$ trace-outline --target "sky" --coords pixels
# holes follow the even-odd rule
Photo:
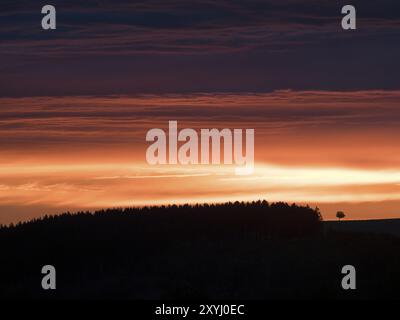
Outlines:
[[[400,160],[398,142],[400,111],[400,41],[400,3],[396,1],[350,1],[357,9],[357,30],[344,31],[341,27],[341,7],[349,2],[292,0],[272,1],[52,1],[57,11],[57,30],[41,30],[41,1],[3,1],[0,16],[0,224],[21,221],[48,214],[107,207],[194,202],[217,202],[261,199],[302,203],[320,207],[325,219],[332,219],[338,210],[344,210],[349,219],[363,219],[400,217]],[[151,166],[146,163],[146,132],[153,128],[167,128],[169,120],[178,120],[178,128],[255,128],[255,170],[252,176],[235,176],[231,166]]]

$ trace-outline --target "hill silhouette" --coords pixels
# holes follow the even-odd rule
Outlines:
[[[378,220],[362,220],[336,221],[328,221],[324,222],[325,228],[338,231],[347,232],[357,232],[379,234],[388,234],[398,236],[400,236],[400,219],[382,219]]]
[[[68,299],[242,299],[299,298],[354,298],[399,297],[400,279],[399,237],[347,232],[324,229],[320,210],[304,206],[259,201],[248,203],[240,202],[210,205],[192,205],[113,209],[90,212],[67,213],[0,228],[0,262],[4,277],[0,286],[0,298]],[[357,269],[358,290],[351,292],[341,290],[341,266],[352,263]],[[57,272],[57,291],[44,291],[41,287],[41,267],[48,264],[55,265]]]

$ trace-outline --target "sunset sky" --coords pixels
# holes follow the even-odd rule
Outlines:
[[[43,215],[86,209],[157,204],[259,200],[297,202],[320,207],[325,219],[332,219],[338,210],[345,211],[349,219],[400,217],[400,62],[400,3],[396,1],[351,1],[357,8],[357,31],[341,30],[341,7],[348,2],[292,0],[272,1],[174,1],[52,1],[57,10],[57,30],[41,30],[41,1],[6,1],[0,13],[0,224],[20,221]],[[178,129],[189,128],[255,128],[255,173],[248,176],[235,176],[233,166],[151,166],[146,163],[146,132],[153,128],[168,129],[168,120],[178,120]]]

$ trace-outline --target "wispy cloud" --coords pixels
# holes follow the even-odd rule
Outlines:
[[[237,51],[264,47],[276,51],[286,50],[293,46],[306,45],[319,42],[325,38],[335,38],[348,37],[346,33],[338,32],[341,6],[337,2],[327,1],[295,1],[291,0],[279,1],[200,1],[190,2],[181,0],[165,3],[158,1],[142,1],[133,3],[124,1],[100,1],[88,4],[74,1],[55,3],[59,14],[57,37],[39,31],[39,4],[33,5],[23,0],[24,6],[14,6],[10,4],[7,9],[2,11],[0,36],[3,54],[20,54],[24,52],[30,55],[62,56],[77,55],[101,55],[106,54],[121,55],[139,53],[166,54],[177,53],[206,54],[214,52]],[[380,3],[380,7],[392,8],[386,11],[377,10],[374,1],[363,1],[360,5],[363,9],[358,20],[363,27],[358,36],[370,36],[379,31],[389,35],[394,32],[400,32],[399,16],[396,12],[393,1],[385,0]]]
[[[334,131],[338,139],[343,133],[358,139],[363,135],[370,139],[379,138],[380,135],[397,131],[400,118],[398,103],[400,96],[400,91],[368,91],[346,92],[310,91],[299,92],[295,91],[277,91],[272,93],[256,94],[249,93],[235,94],[204,94],[95,97],[27,98],[6,98],[0,99],[2,107],[0,111],[0,142],[4,147],[17,149],[34,145],[41,146],[49,145],[57,149],[57,144],[63,143],[65,147],[76,144],[97,144],[109,147],[112,143],[128,145],[145,146],[144,136],[149,129],[157,127],[165,128],[170,120],[177,120],[180,126],[198,129],[203,127],[256,128],[258,137],[276,137],[293,134],[310,134],[314,132],[328,133]],[[369,129],[376,132],[376,136],[364,135]],[[345,145],[351,141],[343,141]]]

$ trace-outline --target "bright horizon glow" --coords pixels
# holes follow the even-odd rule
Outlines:
[[[339,202],[350,203],[392,201],[400,200],[400,171],[384,170],[379,171],[344,168],[325,168],[295,167],[266,164],[256,164],[253,176],[236,176],[234,166],[172,166],[168,165],[150,166],[143,164],[134,165],[127,163],[99,163],[90,165],[80,164],[69,164],[18,165],[12,168],[5,166],[0,169],[0,176],[15,181],[22,180],[18,183],[0,185],[0,203],[9,204],[11,199],[19,203],[50,208],[63,212],[65,208],[93,209],[117,207],[194,203],[261,200],[319,204]],[[399,186],[388,193],[385,187],[389,185]],[[28,181],[24,181],[26,177],[30,177]],[[55,176],[58,181],[54,181]],[[358,193],[357,188],[361,189]]]

